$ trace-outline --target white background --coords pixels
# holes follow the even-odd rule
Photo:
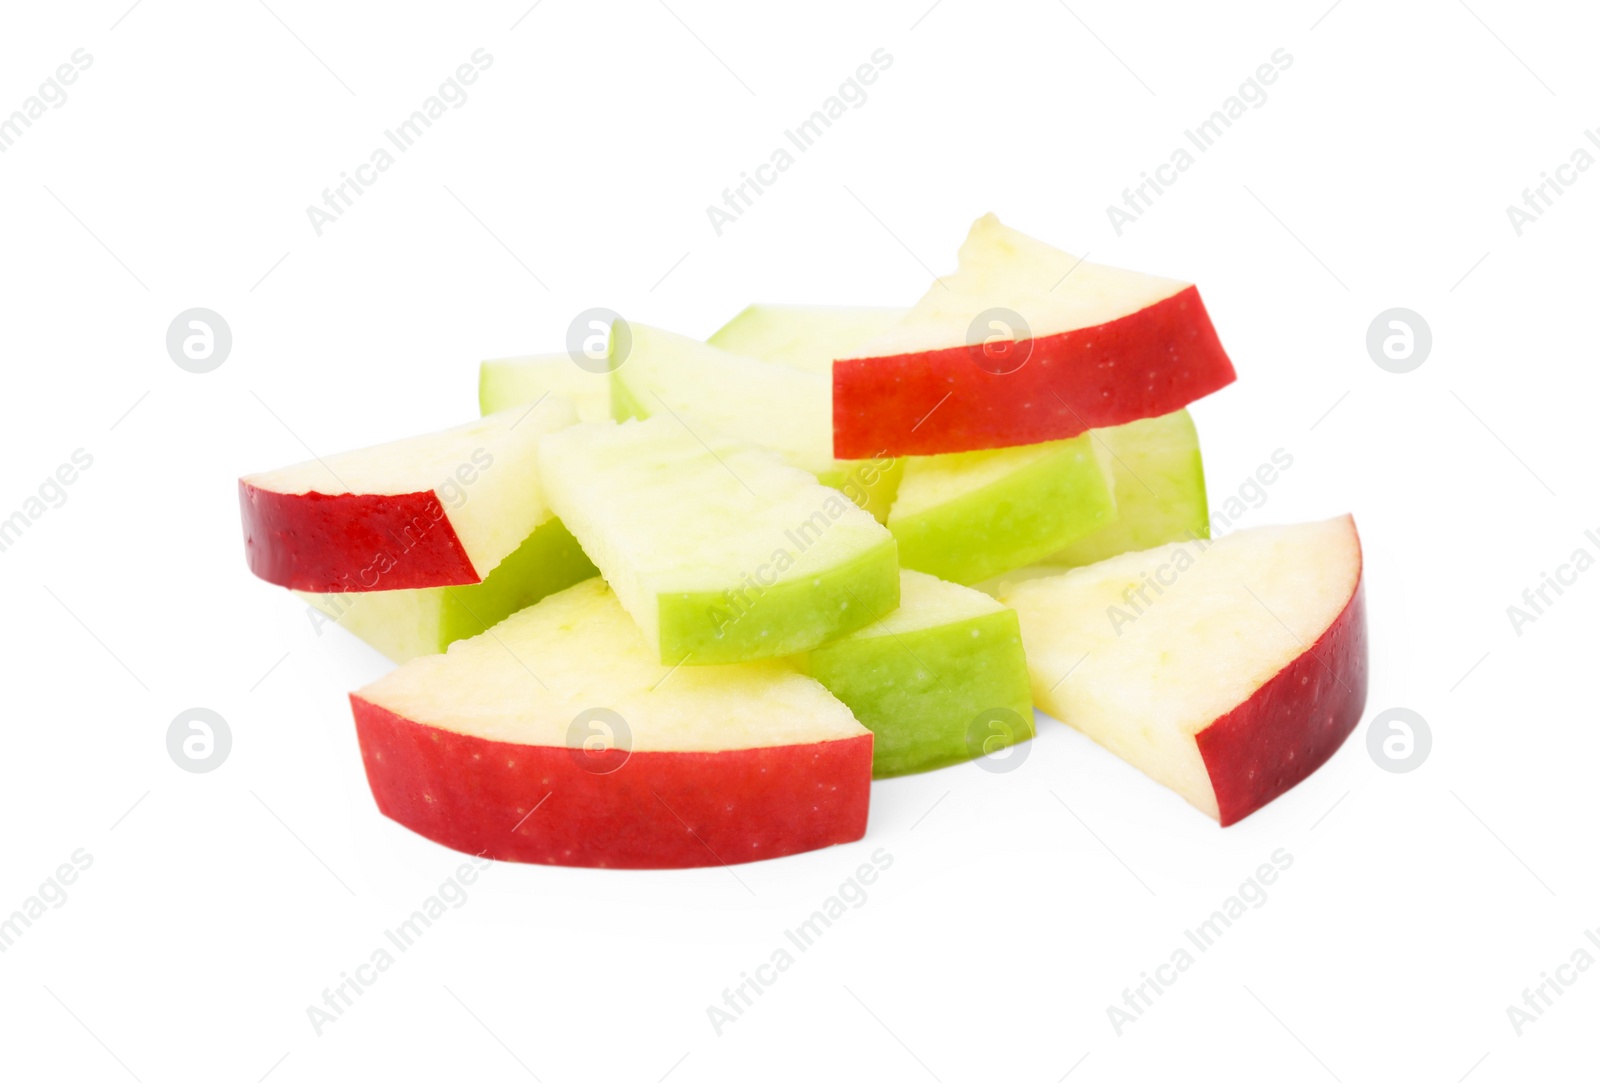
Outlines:
[[[0,156],[0,304],[5,360],[0,516],[13,512],[78,447],[95,463],[0,561],[6,613],[0,913],[19,905],[78,847],[94,864],[0,959],[0,1065],[17,1078],[627,1080],[844,1079],[1304,1079],[1512,1080],[1591,1073],[1600,973],[1590,971],[1519,1038],[1505,1012],[1600,926],[1593,675],[1598,571],[1516,636],[1505,610],[1600,527],[1593,472],[1595,238],[1600,171],[1586,174],[1519,238],[1504,211],[1599,125],[1592,11],[1498,0],[1317,4],[905,3],[614,3],[355,4],[117,2],[6,6],[0,17],[0,114],[15,108],[80,46],[95,58],[69,94]],[[1059,723],[1045,722],[1025,764],[1005,775],[967,766],[876,785],[864,842],[769,863],[666,874],[497,866],[336,1024],[317,1037],[305,1014],[460,862],[380,817],[367,794],[344,694],[386,670],[379,656],[339,630],[315,635],[301,605],[245,571],[234,484],[239,474],[472,418],[480,358],[560,348],[569,320],[591,305],[701,336],[752,300],[906,304],[945,269],[972,218],[992,209],[1010,224],[1093,259],[1198,281],[1241,379],[1196,407],[1215,506],[1278,447],[1295,462],[1242,525],[1355,512],[1366,545],[1374,675],[1368,712],[1409,706],[1432,724],[1434,751],[1414,774],[1380,771],[1359,732],[1323,770],[1265,810],[1225,831]],[[1105,1011],[1280,846],[1295,863],[1252,911],[1119,1038]],[[704,212],[880,46],[895,60],[855,108],[719,238]],[[319,238],[304,213],[480,46],[495,62],[455,108]],[[1294,63],[1254,108],[1119,238],[1104,211],[1281,46]],[[879,846],[894,865],[738,1022],[716,1034],[705,1013]],[[163,345],[168,322],[195,305],[221,312],[235,336],[228,361],[208,376],[180,371]],[[1410,375],[1381,372],[1364,348],[1368,323],[1394,305],[1416,309],[1433,328],[1432,355]],[[167,758],[167,723],[194,705],[224,714],[235,744],[222,769],[191,776]]]

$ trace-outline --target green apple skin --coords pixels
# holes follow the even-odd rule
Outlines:
[[[1044,563],[1065,567],[1089,565],[1129,551],[1142,551],[1180,540],[1209,538],[1209,514],[1203,465],[1196,429],[1187,410],[1090,432],[1091,438],[1109,452],[1107,465],[1112,474],[1117,518],[1046,558]]]
[[[899,566],[894,542],[890,538],[817,576],[782,582],[765,590],[753,582],[739,592],[695,592],[657,595],[662,662],[671,665],[687,660],[695,664],[729,663],[796,654],[823,640],[843,635],[872,623],[897,608],[900,601]],[[739,619],[755,609],[764,615],[760,622]],[[783,627],[784,634],[774,638],[770,633],[771,627]]]
[[[858,720],[874,732],[873,776],[881,778],[920,772],[964,762],[1034,736],[1031,694],[1016,612],[1006,609],[917,631],[841,639],[808,653],[801,667],[849,707]],[[999,709],[1014,713],[1024,732],[1009,733],[1010,727],[990,727],[981,723],[983,713]]]
[[[599,574],[560,519],[552,517],[538,527],[480,583],[465,586],[336,594],[300,594],[311,605],[397,663],[444,651],[452,642],[478,635],[505,618],[551,594]]]
[[[1102,463],[1087,435],[1062,442],[1055,451],[982,488],[901,519],[891,513],[887,526],[900,544],[901,567],[922,571],[948,581],[970,585],[1045,559],[1079,537],[1102,528],[1115,519],[1118,509]]]

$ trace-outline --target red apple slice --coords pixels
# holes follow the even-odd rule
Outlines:
[[[1085,262],[1008,228],[990,214],[976,222],[961,249],[959,271],[936,282],[900,323],[833,366],[834,453],[837,458],[938,454],[1039,443],[1173,412],[1233,381],[1235,374],[1193,284]]]
[[[1311,774],[1339,748],[1361,718],[1367,691],[1367,643],[1360,543],[1352,517],[1322,522],[1251,529],[1210,541],[1192,541],[1124,555],[1058,575],[1001,586],[999,597],[1018,612],[1036,706],[1072,725],[1227,827],[1271,801]]]
[[[824,688],[782,660],[674,669],[664,666],[609,589],[597,578],[578,584],[508,618],[483,635],[454,643],[447,653],[415,659],[350,697],[368,778],[380,812],[419,834],[456,850],[512,861],[596,867],[671,868],[748,862],[853,841],[865,832],[872,767],[872,735]]]
[[[477,584],[553,515],[537,476],[537,448],[541,436],[576,423],[574,407],[566,400],[550,396],[537,404],[507,410],[455,428],[331,456],[241,478],[239,488],[247,561],[252,572],[266,581],[297,590],[321,593],[425,588]]]

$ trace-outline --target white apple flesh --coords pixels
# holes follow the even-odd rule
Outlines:
[[[1359,722],[1365,703],[1368,673],[1361,549],[1353,519],[1348,516],[1322,522],[1250,529],[1209,542],[1195,541],[1126,554],[1064,573],[1000,586],[999,598],[1018,612],[1036,706],[1077,728],[1226,827],[1294,787],[1330,757]]]

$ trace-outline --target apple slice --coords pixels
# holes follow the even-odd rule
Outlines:
[[[960,270],[937,281],[901,323],[834,366],[834,453],[842,459],[874,454],[936,454],[1031,444],[1075,436],[1087,430],[1170,413],[1231,382],[1236,377],[1194,286],[1179,281],[1088,263],[1008,228],[990,214],[976,222],[960,250]]]
[[[425,588],[479,583],[552,514],[539,484],[536,463],[540,437],[575,423],[574,407],[566,400],[550,396],[535,405],[500,412],[456,428],[330,456],[240,479],[239,488],[247,561],[256,576],[287,588],[318,593]]]
[[[1016,613],[980,592],[913,571],[901,571],[901,606],[881,620],[812,651],[801,660],[802,668],[840,699],[874,734],[873,777],[887,777],[928,770],[987,755],[1034,736],[1028,674]]]
[[[301,593],[301,597],[318,611],[379,650],[396,663],[444,651],[451,642],[480,634],[511,614],[555,592],[596,575],[597,571],[559,519],[549,517],[480,583],[464,586],[333,594]]]
[[[511,861],[612,868],[679,868],[760,860],[856,840],[866,831],[873,738],[823,687],[780,662],[667,670],[603,582],[592,578],[507,618],[490,633],[456,643],[446,654],[417,658],[350,696],[371,793],[382,813],[426,838],[460,851]]]
[[[539,469],[555,511],[579,541],[665,663],[715,664],[797,653],[865,625],[898,605],[899,583],[895,543],[891,533],[851,501],[768,451],[708,429],[685,417],[662,416],[642,421],[580,425],[543,438]]]
[[[566,354],[545,355],[489,360],[480,363],[479,384],[480,413],[487,415],[516,407],[529,405],[548,395],[566,398],[576,406],[578,420],[586,422],[604,420],[611,416],[609,373],[588,371],[580,367]]]
[[[613,369],[611,401],[616,421],[670,413],[744,441],[778,451],[788,463],[816,476],[823,484],[840,489],[868,511],[886,513],[899,478],[899,465],[888,458],[868,457],[862,462],[838,461],[832,455],[830,381],[822,374],[741,356],[696,340],[636,323],[630,327],[628,355]]]
[[[1193,541],[1119,556],[1097,564],[1001,588],[1000,599],[1018,611],[1036,706],[1080,730],[1226,826],[1248,815],[1302,781],[1334,753],[1360,720],[1367,692],[1367,643],[1360,543],[1352,517],[1321,522],[1250,529],[1212,541]]]
[[[1089,434],[1071,439],[1025,447],[910,458],[886,523],[898,542],[901,565],[959,583],[972,584],[1043,559],[1073,541],[1114,521],[1117,510],[1108,473]]]
[[[1203,465],[1194,422],[1185,409],[1170,414],[1094,431],[1088,434],[1111,474],[1116,510],[1115,518],[1045,559],[1046,563],[1068,567],[1091,564],[1125,552],[1138,551],[1181,540],[1209,538],[1210,529]]]
[[[890,329],[908,313],[907,309],[881,307],[813,306],[753,303],[707,339],[710,344],[733,353],[783,364],[831,377],[834,359],[852,356],[859,347]]]

